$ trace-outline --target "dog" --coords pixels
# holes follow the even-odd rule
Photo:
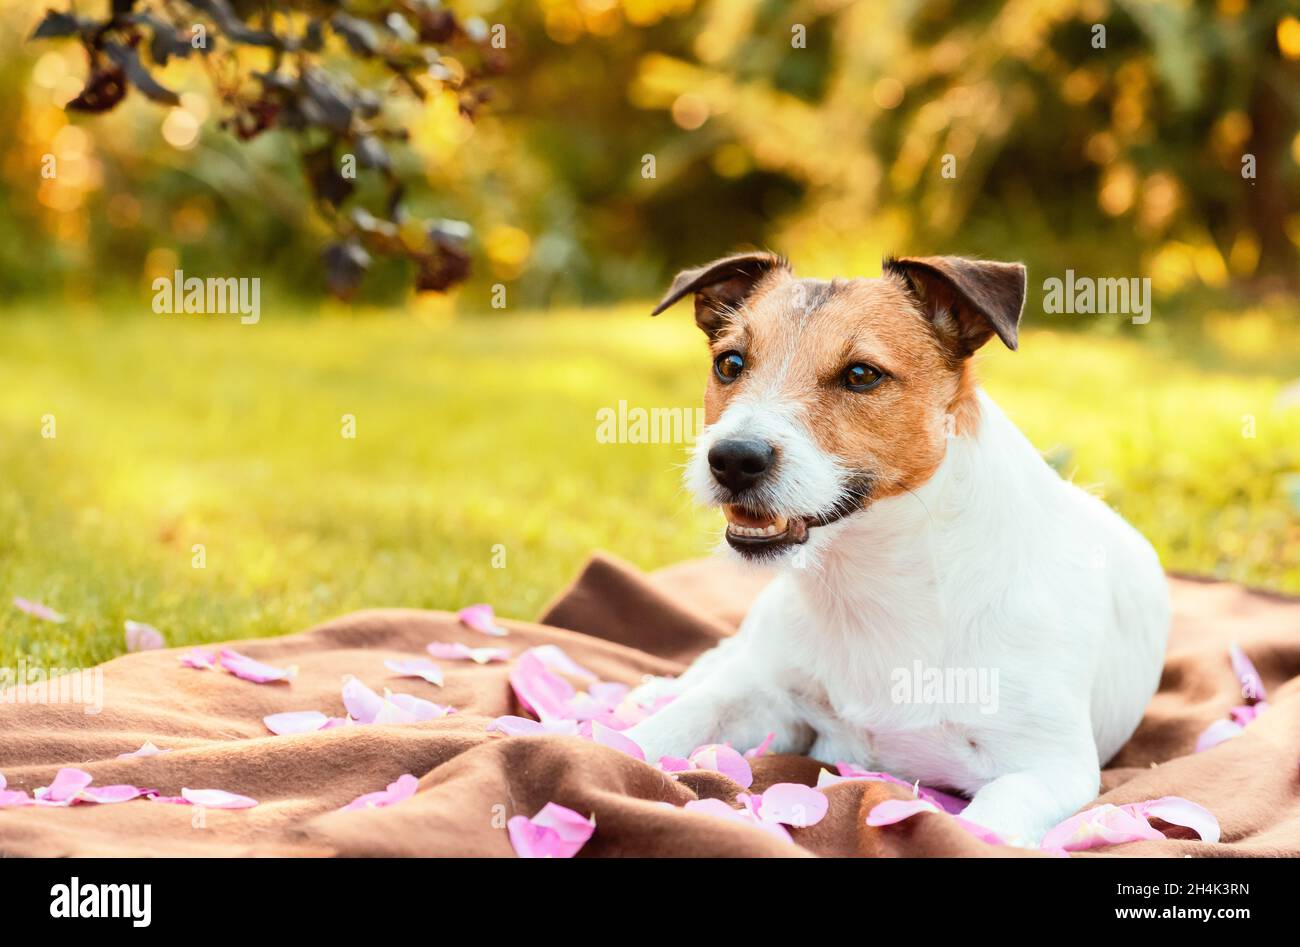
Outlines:
[[[708,338],[712,364],[704,398],[706,423],[687,464],[686,481],[696,497],[726,513],[725,547],[744,561],[776,568],[739,629],[674,679],[651,678],[633,693],[642,702],[671,693],[675,699],[627,731],[651,759],[686,755],[699,745],[724,742],[744,750],[775,734],[770,750],[856,764],[971,798],[962,816],[1017,844],[1030,845],[1098,795],[1101,767],[1131,736],[1159,682],[1171,613],[1165,576],[1152,545],[1103,501],[1060,477],[976,382],[971,358],[992,336],[1016,350],[1026,282],[1024,265],[943,256],[886,259],[880,278],[823,281],[796,278],[787,261],[769,252],[736,254],[678,274],[653,315],[693,293],[696,322]],[[964,699],[941,686],[971,672],[995,683],[995,701]]]

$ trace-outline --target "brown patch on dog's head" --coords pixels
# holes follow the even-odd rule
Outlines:
[[[876,499],[912,489],[928,480],[944,457],[948,435],[973,433],[979,415],[969,357],[995,334],[1014,350],[1025,285],[1024,266],[945,257],[887,259],[881,278],[826,281],[798,279],[781,259],[770,254],[746,254],[680,273],[656,313],[691,291],[696,293],[696,319],[709,338],[714,363],[705,397],[706,421],[714,425],[732,405],[744,404],[797,417],[815,445]],[[794,453],[788,444],[772,443],[778,455],[771,477],[799,477],[799,472],[781,468]],[[717,366],[724,357],[736,376],[728,378]]]

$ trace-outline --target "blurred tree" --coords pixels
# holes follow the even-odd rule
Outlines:
[[[444,290],[468,276],[467,226],[458,222],[412,218],[401,202],[406,185],[390,154],[390,146],[407,138],[407,128],[384,120],[384,95],[397,87],[421,100],[444,85],[458,90],[460,114],[472,118],[487,95],[476,80],[502,66],[481,20],[465,25],[434,0],[342,5],[308,0],[274,4],[253,0],[112,0],[98,17],[49,9],[32,34],[32,39],[75,39],[84,48],[89,66],[84,88],[65,105],[72,112],[101,113],[114,109],[133,87],[153,102],[179,107],[182,98],[156,78],[151,68],[165,67],[172,58],[202,57],[223,112],[222,127],[245,142],[275,127],[297,135],[301,164],[317,204],[339,237],[322,252],[330,291],[350,299],[370,265],[372,253],[413,261],[418,290]],[[372,210],[352,200],[359,168],[382,179],[382,201]],[[342,41],[340,55],[325,59],[327,31]],[[252,68],[250,50],[264,51],[262,70]]]

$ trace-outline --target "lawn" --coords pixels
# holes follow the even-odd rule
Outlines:
[[[95,316],[18,308],[0,319],[0,666],[17,660],[57,667],[98,662],[123,652],[123,620],[153,623],[175,644],[287,633],[358,607],[447,608],[488,600],[505,616],[533,618],[593,549],[606,549],[649,569],[709,550],[716,518],[695,508],[680,486],[681,444],[601,443],[596,412],[619,405],[691,409],[697,404],[706,366],[702,343],[685,310],[651,321],[642,305],[609,309],[426,321],[402,314],[279,318],[269,308],[255,327],[225,317]],[[989,389],[1063,473],[1101,493],[1153,540],[1167,566],[1300,593],[1300,410],[1279,403],[1278,393],[1300,373],[1300,345],[1282,349],[1270,330],[1252,350],[1249,333],[1223,331],[1192,344],[1129,326],[1106,336],[1029,330],[1018,354],[991,351],[981,367]],[[11,607],[14,596],[38,600],[68,616],[63,625],[42,621]]]

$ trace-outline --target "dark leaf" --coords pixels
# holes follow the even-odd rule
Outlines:
[[[356,239],[349,239],[343,242],[330,244],[322,253],[322,258],[326,271],[326,284],[331,294],[345,301],[352,298],[371,262],[370,256]]]
[[[80,94],[65,106],[70,110],[91,113],[105,112],[116,106],[125,97],[127,86],[123,71],[115,66],[97,66],[92,72]]]
[[[380,40],[377,32],[372,24],[364,20],[339,12],[331,18],[330,23],[335,33],[343,37],[354,52],[362,56],[376,56],[380,49]]]
[[[70,36],[93,30],[97,25],[92,21],[78,18],[73,15],[53,10],[49,10],[28,39],[38,39]]]
[[[147,26],[152,32],[152,39],[150,45],[150,56],[157,65],[165,65],[172,56],[179,58],[187,58],[194,48],[191,44],[188,28],[183,35],[176,27],[151,13],[146,12],[134,14],[129,17],[130,22]]]
[[[354,182],[342,176],[339,164],[335,159],[332,144],[303,155],[304,167],[312,190],[316,197],[337,208],[350,196],[354,188]]]
[[[304,116],[309,122],[340,133],[349,131],[352,119],[353,105],[325,76],[317,71],[305,71],[300,79],[304,97],[300,107]]]
[[[189,0],[190,5],[210,16],[224,35],[231,41],[248,45],[275,48],[283,48],[285,43],[273,33],[251,29],[235,14],[226,0]]]
[[[180,100],[178,95],[157,82],[141,63],[135,50],[117,43],[109,42],[104,47],[107,56],[124,71],[127,78],[145,95],[152,100],[169,105],[178,105]]]
[[[319,52],[323,46],[323,27],[320,21],[312,19],[309,23],[305,34],[299,43],[301,49],[311,52]]]
[[[442,248],[437,252],[425,256],[420,259],[415,288],[420,291],[444,291],[465,280],[470,274],[470,258],[465,249],[458,247]]]

